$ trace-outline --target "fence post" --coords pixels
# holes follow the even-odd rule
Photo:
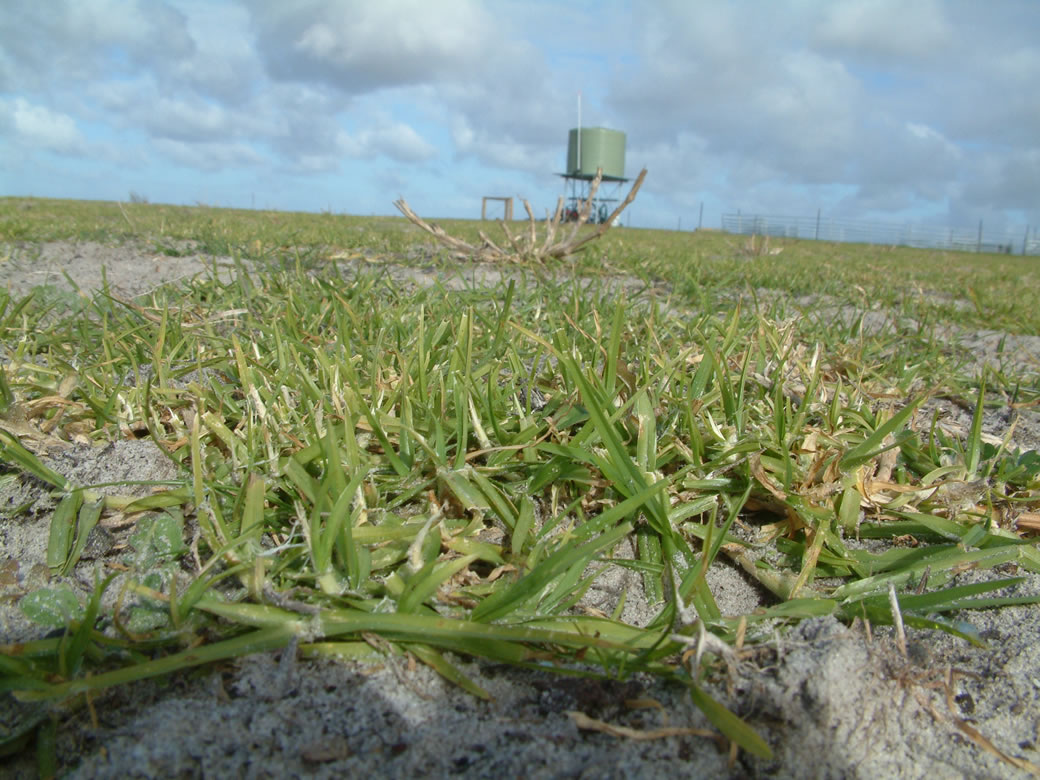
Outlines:
[[[700,206],[699,216],[698,223],[698,230],[700,230],[702,226],[703,218],[703,201],[701,201]]]
[[[821,210],[819,207],[818,210],[816,220],[815,236],[815,240],[819,240],[820,220],[821,214]]]
[[[1027,248],[1030,226],[1027,224],[1025,231],[1025,235],[1023,241],[1022,255],[1025,256]]]
[[[976,252],[979,253],[981,252],[982,239],[983,231],[983,220],[980,218],[978,230],[977,245]]]

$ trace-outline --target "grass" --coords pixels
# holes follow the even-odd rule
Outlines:
[[[1021,602],[992,594],[1017,578],[973,585],[950,584],[966,568],[1014,567],[1040,573],[1036,539],[1015,529],[1012,518],[1040,505],[1040,456],[983,440],[983,410],[1038,401],[1037,373],[978,372],[948,334],[985,326],[1022,334],[1038,332],[1036,270],[1025,259],[788,241],[780,254],[760,254],[740,237],[617,229],[575,261],[505,277],[488,287],[418,288],[393,282],[379,262],[418,263],[458,274],[402,219],[15,199],[0,200],[0,242],[68,239],[139,243],[167,254],[196,251],[230,256],[239,271],[231,281],[211,275],[128,304],[100,291],[85,305],[44,291],[18,299],[0,291],[0,463],[47,484],[58,501],[49,532],[48,565],[57,576],[78,564],[88,532],[106,512],[139,518],[121,574],[101,573],[88,600],[61,585],[24,597],[23,611],[63,634],[3,649],[3,686],[25,701],[61,699],[297,641],[303,654],[368,658],[374,633],[479,696],[488,695],[451,663],[451,653],[615,678],[643,670],[681,683],[720,730],[746,750],[766,756],[768,745],[701,686],[705,668],[687,668],[678,656],[702,627],[729,644],[765,640],[777,626],[821,614],[891,624],[894,586],[904,625],[939,629],[980,643],[961,611]],[[107,442],[140,430],[170,455],[181,477],[144,498],[97,495],[96,486],[71,484],[35,454],[25,424],[59,438]],[[636,569],[657,615],[644,629],[581,608],[583,596],[605,569],[597,561]],[[777,597],[773,605],[746,615],[722,615],[704,576],[717,557],[726,557]],[[954,398],[976,410],[970,432],[957,438],[921,409],[934,397]],[[106,588],[121,587],[120,609],[109,615],[99,605]],[[619,560],[614,551],[626,536],[635,539],[636,559]],[[444,226],[474,239],[477,224],[447,221]],[[871,312],[891,327],[872,326]]]

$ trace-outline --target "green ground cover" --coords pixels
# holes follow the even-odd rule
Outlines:
[[[423,287],[392,280],[386,265],[431,267],[446,279],[467,269],[437,253],[405,220],[128,204],[0,199],[0,243],[76,240],[143,243],[157,252],[230,256],[239,271],[228,281],[213,273],[131,303],[108,295],[15,297],[0,291],[0,416],[100,444],[135,432],[156,442],[179,467],[180,479],[139,500],[98,496],[93,486],[69,484],[7,428],[0,431],[3,478],[32,474],[60,498],[51,526],[47,561],[56,574],[75,566],[88,531],[106,511],[141,517],[124,579],[126,614],[100,614],[104,574],[87,604],[54,589],[26,605],[43,624],[58,614],[65,633],[17,647],[0,656],[4,688],[28,700],[63,697],[296,641],[306,655],[372,655],[375,636],[480,695],[445,652],[611,677],[646,671],[677,679],[721,730],[749,751],[762,753],[768,746],[700,687],[704,667],[678,660],[704,630],[726,643],[755,642],[758,628],[825,614],[891,624],[893,591],[905,625],[938,628],[978,642],[959,610],[1011,602],[990,594],[1013,580],[950,586],[962,569],[1013,565],[1040,573],[1035,537],[1014,528],[1013,517],[1040,504],[1040,455],[982,437],[986,409],[1025,408],[1040,398],[1037,374],[994,365],[982,373],[949,333],[986,327],[1014,334],[1040,333],[1040,285],[1034,259],[793,241],[767,244],[724,234],[616,229],[570,262],[511,270],[491,286]],[[658,615],[645,628],[632,625],[579,609],[604,560],[636,570]],[[706,582],[707,568],[720,556],[732,561],[774,595],[776,603],[746,615],[722,615]],[[975,409],[966,437],[951,436],[923,406],[935,398],[954,399]],[[475,239],[478,223],[442,221],[444,228]],[[620,561],[612,551],[631,535],[639,555]],[[726,653],[709,642],[706,664]]]

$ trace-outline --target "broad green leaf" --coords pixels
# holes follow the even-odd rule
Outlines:
[[[63,571],[69,558],[74,536],[74,529],[78,513],[83,503],[83,492],[78,490],[64,496],[52,514],[49,526],[49,534],[47,552],[47,563],[52,572],[58,572]]]
[[[53,587],[40,589],[26,594],[18,603],[19,609],[32,621],[49,628],[60,628],[65,626],[72,620],[82,619],[86,609],[81,605],[77,596],[68,585],[61,584]]]

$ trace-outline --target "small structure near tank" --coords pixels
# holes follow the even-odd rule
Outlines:
[[[482,201],[481,220],[483,221],[487,219],[486,215],[487,209],[488,201],[501,202],[504,204],[504,211],[503,220],[508,222],[513,220],[513,197],[489,196],[484,196]]]

